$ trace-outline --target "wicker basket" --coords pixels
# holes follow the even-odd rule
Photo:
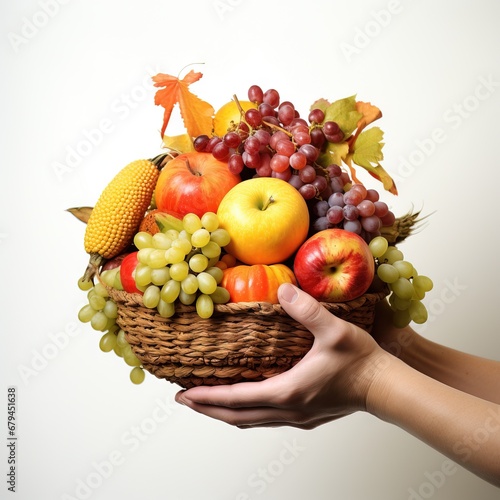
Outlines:
[[[289,369],[302,359],[312,346],[313,336],[307,329],[287,315],[280,305],[259,302],[216,305],[213,316],[208,319],[200,319],[193,306],[176,305],[176,314],[168,319],[161,317],[156,310],[142,306],[142,295],[109,289],[109,294],[118,306],[117,324],[125,331],[127,340],[146,370],[158,377],[187,388],[199,385],[229,384],[244,381],[256,381],[271,377]],[[369,331],[373,323],[376,304],[388,294],[385,290],[365,294],[357,299],[344,303],[324,304],[332,313]]]

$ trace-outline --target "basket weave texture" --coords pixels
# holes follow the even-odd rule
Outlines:
[[[176,304],[176,314],[170,318],[162,318],[155,309],[143,307],[141,294],[132,294],[110,288],[108,293],[118,306],[117,324],[124,330],[126,338],[145,369],[157,377],[175,383],[184,388],[188,388],[200,385],[213,385],[262,380],[286,371],[299,362],[312,346],[313,336],[305,327],[288,316],[280,305],[258,302],[216,305],[213,316],[205,320],[198,316],[194,307]],[[376,304],[387,295],[386,291],[365,294],[354,300],[343,303],[324,303],[323,305],[334,314],[369,331],[373,323]]]

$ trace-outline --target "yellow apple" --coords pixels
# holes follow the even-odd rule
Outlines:
[[[309,213],[307,205],[300,193],[291,185],[282,179],[267,177],[249,179],[239,183],[228,192],[221,201],[217,212],[221,226],[228,231],[231,239],[230,243],[225,247],[228,252],[241,262],[251,265],[258,264],[264,264],[268,265],[287,261],[307,238],[309,226]]]

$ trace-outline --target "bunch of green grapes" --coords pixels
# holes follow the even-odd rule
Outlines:
[[[390,245],[384,237],[378,236],[370,241],[369,246],[373,256],[378,261],[377,274],[380,279],[387,284],[390,290],[389,302],[393,311],[393,321],[394,325],[401,328],[413,321],[418,324],[424,324],[428,318],[428,312],[422,301],[427,293],[433,288],[433,282],[429,277],[419,274],[411,262],[405,260],[402,252],[396,246]]]
[[[176,301],[186,305],[195,305],[197,313],[202,319],[212,317],[215,303],[226,303],[229,299],[229,294],[226,289],[220,286],[223,275],[222,269],[216,266],[221,256],[222,250],[230,241],[229,233],[224,229],[219,227],[219,220],[215,213],[207,212],[201,218],[192,212],[183,217],[183,229],[179,231],[172,229],[152,235],[146,232],[138,232],[133,239],[138,251],[137,257],[139,262],[136,268],[134,276],[137,288],[143,291],[143,303],[145,307],[157,310],[162,317],[171,317],[175,312]]]
[[[118,356],[124,359],[127,365],[131,366],[130,379],[135,384],[139,384],[143,382],[145,378],[145,373],[140,361],[136,356],[126,339],[124,332],[115,321],[118,316],[118,311],[117,306],[108,293],[105,285],[112,286],[117,286],[117,279],[119,279],[119,268],[104,271],[101,275],[102,283],[98,282],[88,291],[87,296],[88,303],[81,308],[78,314],[79,320],[84,323],[90,323],[93,329],[97,331],[103,332],[99,344],[100,349],[104,352],[113,352]]]

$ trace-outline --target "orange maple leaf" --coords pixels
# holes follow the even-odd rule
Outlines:
[[[162,87],[155,93],[155,104],[164,107],[164,112],[163,125],[161,131],[161,136],[163,137],[171,116],[175,104],[179,105],[180,112],[189,137],[196,137],[203,134],[211,135],[212,130],[214,109],[208,102],[204,101],[198,97],[189,90],[189,85],[197,81],[203,76],[202,73],[191,71],[181,79],[167,74],[160,73],[153,77],[154,87]]]

